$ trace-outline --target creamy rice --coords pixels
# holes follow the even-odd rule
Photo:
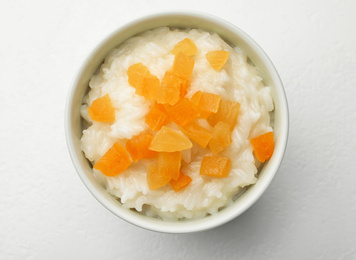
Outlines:
[[[145,122],[145,117],[152,103],[141,96],[135,94],[135,89],[129,85],[127,71],[130,66],[136,63],[141,62],[149,68],[150,72],[161,80],[165,72],[171,68],[175,56],[170,53],[176,43],[186,38],[190,39],[197,45],[198,53],[193,57],[195,63],[190,85],[185,96],[189,98],[199,90],[220,95],[224,99],[239,102],[241,106],[236,125],[232,132],[232,144],[219,154],[230,158],[232,162],[231,172],[227,178],[214,178],[200,175],[199,170],[203,156],[209,154],[210,150],[202,148],[193,142],[193,149],[182,152],[183,163],[181,170],[192,178],[192,182],[185,188],[177,193],[168,185],[153,191],[148,188],[146,177],[147,166],[152,163],[155,159],[143,159],[131,164],[128,169],[114,177],[106,177],[99,171],[93,169],[94,175],[107,190],[111,194],[119,199],[125,207],[135,209],[145,215],[170,220],[199,218],[215,213],[232,202],[235,195],[246,186],[256,183],[259,163],[254,157],[250,139],[266,132],[273,130],[271,126],[270,113],[273,109],[273,104],[270,88],[264,85],[257,69],[249,63],[248,59],[241,49],[237,47],[233,48],[221,39],[218,35],[199,30],[173,30],[166,27],[162,27],[142,34],[130,39],[109,53],[97,74],[93,75],[89,83],[90,90],[84,101],[81,110],[81,114],[84,119],[86,128],[81,139],[81,147],[86,156],[93,164],[103,156],[114,143],[118,141],[124,146],[128,139],[149,129]],[[113,124],[93,122],[88,115],[87,110],[92,101],[108,93],[116,110],[116,119]],[[215,50],[225,50],[230,52],[229,58],[223,69],[216,71],[211,67],[206,58],[206,53]],[[198,123],[207,128],[211,128],[206,120],[201,119]],[[170,123],[170,127],[179,129],[174,123]]]

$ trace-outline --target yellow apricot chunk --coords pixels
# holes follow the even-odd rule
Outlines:
[[[149,71],[147,67],[145,66],[140,62],[130,66],[127,72],[128,77],[128,81],[131,86],[136,88],[138,85],[138,84],[142,79]]]
[[[176,180],[179,178],[180,169],[181,165],[181,153],[179,152],[159,152],[158,155],[157,162],[159,174],[161,176],[170,176],[171,179]]]
[[[93,101],[91,105],[87,110],[90,117],[93,121],[102,122],[106,122],[111,123],[115,121],[115,109],[112,104],[111,100],[108,94],[104,95],[104,96]]]
[[[180,127],[181,131],[186,135],[192,140],[194,141],[203,148],[205,148],[208,144],[212,137],[212,134],[206,129],[200,126],[196,123],[193,121],[191,122],[190,122],[184,126]]]
[[[181,52],[179,52],[175,57],[172,68],[173,73],[177,76],[188,81],[190,81],[191,76],[193,71],[194,65],[195,63],[193,59]]]
[[[156,163],[148,166],[147,171],[147,176],[146,174],[147,182],[148,186],[150,190],[155,190],[167,184],[172,178],[171,176],[167,175],[160,175],[157,163]]]
[[[193,41],[188,38],[186,38],[181,41],[177,43],[171,51],[171,53],[175,55],[181,52],[188,56],[192,56],[196,54],[197,52],[197,48]]]
[[[213,154],[216,154],[222,151],[228,146],[232,143],[231,136],[231,130],[230,125],[224,122],[220,121],[214,127],[212,133],[212,137],[209,143],[209,147]]]
[[[220,102],[218,110],[216,113],[212,113],[207,119],[209,123],[213,126],[215,126],[218,122],[222,121],[229,124],[231,129],[233,129],[235,125],[240,109],[240,103],[227,100],[223,100],[223,98]]]
[[[214,177],[223,178],[228,177],[229,173],[230,173],[231,167],[232,164],[230,159],[225,157],[217,156],[204,156],[202,162],[200,170],[200,174],[203,175]]]
[[[104,156],[99,159],[94,166],[94,169],[101,171],[104,175],[109,176],[115,176],[127,169],[131,162],[130,156],[122,145],[116,142],[104,155]]]
[[[160,152],[171,152],[180,151],[191,148],[192,147],[192,143],[191,142],[185,135],[180,132],[173,130],[172,129],[165,126],[163,126],[156,134],[153,139],[149,147],[150,150]]]
[[[159,88],[157,96],[157,102],[161,104],[166,104],[175,105],[179,100],[181,93],[182,85],[185,84],[183,80],[179,77],[172,72],[174,71],[167,71],[164,76],[160,85]]]
[[[226,62],[229,56],[229,53],[230,52],[221,50],[222,51],[211,51],[206,54],[206,57],[212,68],[216,70],[220,70]]]
[[[251,139],[250,141],[253,147],[255,155],[260,162],[264,162],[272,157],[274,149],[273,136],[273,132],[268,132],[266,133]]]
[[[198,91],[191,97],[191,101],[196,109],[198,110],[201,119],[202,118],[206,118],[212,113],[216,113],[218,110],[221,99],[221,96],[216,94],[208,93],[200,91]]]
[[[137,84],[135,93],[139,95],[143,96],[148,99],[152,100],[156,100],[157,98],[158,93],[160,85],[160,81],[157,77],[153,75],[148,72],[144,77],[139,80],[138,79],[138,84]]]

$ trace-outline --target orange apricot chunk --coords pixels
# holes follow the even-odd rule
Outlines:
[[[87,110],[90,117],[93,121],[102,122],[106,122],[111,123],[115,121],[115,109],[112,104],[111,100],[108,94],[105,95],[93,101],[91,105]]]
[[[193,72],[194,64],[195,63],[193,59],[181,52],[179,52],[175,57],[172,68],[173,73],[177,76],[181,78],[189,81]]]
[[[169,117],[169,119],[176,123],[179,126],[183,126],[195,118],[199,115],[197,111],[194,108],[191,102],[187,98],[183,98],[176,104],[174,106],[166,105],[164,107]]]
[[[216,94],[208,93],[200,91],[197,91],[191,98],[191,102],[193,103],[195,108],[197,109],[199,113],[201,118],[206,118],[212,113],[216,113],[218,110],[221,99],[221,96]]]
[[[185,96],[187,92],[187,88],[188,88],[190,84],[188,80],[184,79],[180,79],[180,96],[181,98]]]
[[[173,178],[170,176],[160,175],[157,163],[156,163],[148,166],[147,171],[147,176],[146,174],[147,182],[148,186],[150,190],[155,190],[167,184]]]
[[[99,159],[94,166],[94,169],[101,171],[104,175],[109,176],[115,176],[127,169],[131,163],[131,160],[129,155],[123,146],[117,142],[104,154],[104,156]]]
[[[198,108],[200,100],[202,95],[202,91],[198,90],[200,91],[195,92],[191,98],[190,99],[191,103],[193,104],[195,108]]]
[[[192,147],[192,143],[191,142],[185,135],[180,132],[173,130],[172,129],[165,126],[163,126],[156,134],[153,139],[149,147],[150,150],[160,152],[171,152],[180,151],[188,149]]]
[[[156,100],[157,98],[158,93],[160,85],[160,81],[157,77],[147,72],[143,78],[139,79],[136,88],[136,94],[143,96],[148,99],[152,100]]]
[[[213,126],[214,126],[220,121],[222,121],[229,124],[231,129],[233,129],[235,125],[240,109],[240,103],[222,99],[220,102],[218,110],[216,113],[212,113],[207,119],[209,123]]]
[[[180,127],[181,131],[186,135],[192,140],[194,141],[203,148],[205,148],[208,144],[212,137],[212,134],[206,129],[200,126],[196,123],[193,121],[191,122],[190,122],[184,126]]]
[[[161,127],[167,123],[168,123],[168,116],[163,106],[163,105],[155,103],[154,104],[150,110],[146,115],[145,120],[146,124],[154,131],[157,131],[162,128]]]
[[[146,74],[147,73],[149,72],[148,68],[145,66],[140,62],[130,66],[127,72],[128,77],[128,81],[131,86],[136,88],[137,87],[139,83]]]
[[[161,176],[167,176],[167,180],[170,176],[170,180],[172,179],[176,180],[179,178],[181,163],[181,153],[179,152],[159,152],[158,155],[157,162],[159,174]]]
[[[223,178],[228,177],[229,173],[230,173],[231,167],[232,164],[230,159],[225,157],[217,156],[204,156],[202,162],[200,170],[200,174],[203,175],[214,177]]]
[[[159,88],[157,96],[157,102],[163,104],[168,104],[172,105],[176,104],[179,100],[181,93],[182,86],[184,82],[181,78],[176,75],[171,71],[167,71],[164,76],[160,85]]]
[[[130,154],[133,161],[136,162],[141,159],[147,159],[155,157],[157,154],[157,152],[149,150],[148,148],[153,138],[153,134],[145,133],[147,134],[142,134],[135,136],[129,140],[127,142],[125,147],[128,153]]]
[[[216,70],[220,70],[226,62],[229,56],[229,52],[227,51],[219,50],[221,51],[211,51],[206,54],[206,57],[212,68]]]
[[[209,147],[213,154],[216,154],[222,151],[228,146],[232,143],[231,136],[231,130],[230,125],[224,122],[220,121],[214,127],[212,133],[212,137],[209,143]]]
[[[266,162],[264,161],[270,159],[273,154],[274,149],[273,136],[273,132],[268,132],[266,133],[251,139],[250,141],[253,147],[255,155],[260,162]]]
[[[188,56],[192,56],[196,54],[197,52],[197,48],[193,41],[188,38],[186,38],[181,41],[177,43],[171,51],[171,53],[175,55],[181,52]]]
[[[180,170],[180,174],[178,179],[176,180],[172,179],[170,182],[171,185],[175,192],[178,192],[189,185],[192,180],[190,176],[183,174]]]

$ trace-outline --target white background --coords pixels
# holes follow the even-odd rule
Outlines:
[[[302,259],[356,259],[356,100],[356,0],[287,1],[283,0],[203,1],[183,0],[171,2],[161,0],[139,1],[91,1],[87,0],[39,1],[18,1],[2,0],[0,7],[0,170],[0,259]],[[64,108],[67,94],[75,74],[88,54],[100,40],[125,23],[152,12],[179,9],[197,10],[218,16],[236,25],[253,37],[271,58],[280,74],[288,97],[290,112],[290,131],[288,147],[278,174],[262,198],[244,214],[224,226],[205,232],[177,235],[156,233],[136,227],[116,217],[95,200],[79,179],[68,154],[64,134]]]

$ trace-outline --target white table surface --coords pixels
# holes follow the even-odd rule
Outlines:
[[[17,1],[3,0],[0,9],[0,123],[0,259],[302,259],[356,259],[356,28],[356,4],[355,0],[286,1],[282,0],[202,1],[184,0],[172,2],[160,0],[140,1],[88,1],[81,0],[45,1]],[[75,74],[87,55],[103,37],[128,21],[151,12],[179,9],[197,10],[215,15],[235,24],[255,39],[271,58],[280,74],[289,100],[290,116],[290,136],[285,158],[275,179],[262,198],[244,214],[224,226],[205,232],[177,235],[156,233],[136,227],[116,217],[95,200],[79,179],[68,154],[64,134],[64,107],[68,91]]]

